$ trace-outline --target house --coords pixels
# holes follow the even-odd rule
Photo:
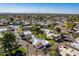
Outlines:
[[[51,46],[47,40],[41,39],[34,36],[32,36],[32,45],[37,48],[39,49],[44,48],[50,48]]]
[[[32,32],[28,30],[24,31],[20,34],[21,38],[21,39],[26,40],[30,39],[32,36]]]
[[[8,30],[7,28],[0,28],[0,38],[2,38],[3,37],[2,33]]]
[[[7,28],[0,28],[0,33],[4,32],[8,30]]]
[[[79,51],[76,50],[70,47],[64,45],[60,45],[58,48],[59,52],[60,55],[63,56],[79,56]]]
[[[58,34],[54,34],[54,40],[56,40],[56,41],[60,39],[60,35]]]
[[[51,31],[49,29],[41,28],[43,29],[39,29],[46,34],[47,34]]]
[[[5,24],[1,22],[0,21],[0,26],[3,26]]]
[[[0,26],[7,25],[8,24],[8,20],[6,19],[1,19],[0,22]]]
[[[33,27],[29,25],[30,26],[26,26],[22,27],[25,29],[23,30],[29,30]]]
[[[53,34],[51,33],[49,33],[45,36],[47,36],[47,38],[53,39]]]
[[[14,26],[10,25],[8,25],[8,30],[13,31],[15,30]]]
[[[61,33],[63,34],[60,34],[62,40],[63,39],[65,41],[72,41],[72,36],[65,33]]]
[[[72,40],[71,36],[67,34],[63,33],[59,34],[54,34],[53,36],[54,40],[58,42],[58,43],[66,41],[67,42],[71,42]]]
[[[25,23],[27,26],[30,25],[30,22],[26,21],[25,22]]]
[[[76,36],[79,36],[79,30],[78,30],[74,32]]]
[[[56,42],[60,43],[65,41],[61,38],[60,34],[54,34],[53,38]]]
[[[19,28],[19,25],[8,25],[9,30],[10,29],[14,29],[14,30]]]
[[[74,28],[74,30],[79,30],[79,22],[73,22],[77,24],[76,25]]]
[[[71,45],[72,46],[77,49],[79,49],[79,38],[76,38],[75,42],[72,42]]]
[[[54,32],[52,30],[46,29],[42,28],[44,29],[39,29],[44,33],[45,33],[48,38],[53,39]]]

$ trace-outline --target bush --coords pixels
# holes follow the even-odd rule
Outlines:
[[[58,32],[56,33],[61,33],[61,27],[60,29],[57,25],[55,28],[54,26],[54,31]]]

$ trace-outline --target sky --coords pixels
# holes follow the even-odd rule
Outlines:
[[[0,3],[0,13],[56,13],[69,14],[79,14],[79,3]]]

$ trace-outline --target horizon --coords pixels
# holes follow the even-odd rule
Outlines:
[[[79,8],[79,3],[0,3],[0,13],[27,13],[40,14],[79,14],[79,10],[78,12]]]
[[[79,14],[71,13],[73,14],[67,13],[16,13],[12,12],[14,13],[10,12],[3,12],[5,13],[0,13],[1,14],[47,14],[51,15],[52,14],[63,15],[67,14],[70,15],[79,15]]]

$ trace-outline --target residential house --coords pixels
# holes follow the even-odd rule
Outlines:
[[[20,35],[23,40],[27,40],[31,38],[32,36],[32,32],[28,30],[24,31],[20,34]]]
[[[72,40],[71,36],[67,34],[63,33],[61,34],[54,34],[53,36],[54,40],[58,42],[58,43],[66,41],[67,42],[71,42]]]
[[[0,33],[4,32],[8,30],[7,28],[0,28]]]
[[[1,19],[0,22],[0,26],[7,25],[8,24],[8,20],[6,19]]]
[[[79,38],[76,38],[75,42],[72,42],[71,45],[72,46],[77,49],[79,49]]]
[[[7,28],[0,28],[0,38],[2,38],[3,37],[2,33],[8,30]]]
[[[44,33],[45,33],[48,38],[53,39],[54,32],[52,30],[46,29],[42,28],[44,29],[39,29]]]
[[[32,38],[32,45],[37,48],[39,49],[44,48],[50,48],[51,46],[47,40],[38,38],[33,35]]]

